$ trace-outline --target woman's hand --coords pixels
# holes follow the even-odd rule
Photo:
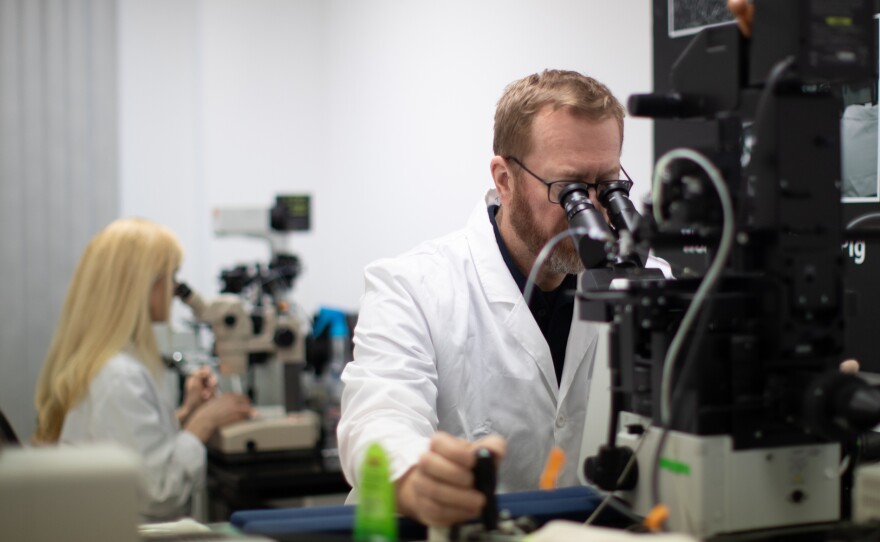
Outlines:
[[[252,415],[252,404],[246,396],[237,394],[226,393],[207,401],[195,410],[183,428],[191,432],[203,442],[207,442],[215,431],[219,428],[232,423],[249,419]]]
[[[217,389],[217,380],[216,376],[210,368],[206,366],[202,366],[187,377],[184,388],[184,400],[177,412],[178,419],[183,426],[191,415],[202,405],[216,395]]]

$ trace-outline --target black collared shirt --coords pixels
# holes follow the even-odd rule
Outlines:
[[[529,307],[532,314],[550,348],[558,384],[560,383],[564,362],[567,342],[572,320],[574,303],[574,292],[577,286],[577,275],[568,274],[557,288],[548,292],[543,292],[538,287],[533,288]],[[516,266],[500,234],[495,217],[499,205],[488,206],[489,217],[492,224],[496,240],[503,258],[520,291],[524,293],[527,278]]]

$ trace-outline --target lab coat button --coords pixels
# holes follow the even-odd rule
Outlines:
[[[556,425],[558,428],[562,428],[565,424],[565,416],[560,414],[557,418],[556,421]]]

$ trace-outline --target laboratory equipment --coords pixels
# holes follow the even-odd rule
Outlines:
[[[142,460],[134,452],[110,444],[94,444],[85,446],[58,446],[34,448],[28,447],[7,446],[0,448],[0,539],[19,542],[70,541],[117,542],[139,542],[137,527],[140,520],[138,503]]]
[[[845,234],[841,220],[839,106],[831,85],[872,75],[872,3],[867,1],[755,0],[755,27],[749,42],[731,24],[706,28],[696,35],[673,67],[671,93],[635,96],[627,104],[632,115],[653,117],[676,126],[672,150],[658,158],[653,186],[653,201],[635,227],[634,241],[655,248],[704,243],[713,259],[704,276],[646,280],[637,270],[605,265],[586,272],[579,291],[584,308],[579,317],[606,322],[610,333],[607,348],[610,416],[601,435],[608,440],[587,463],[587,477],[605,489],[619,489],[640,515],[662,502],[670,508],[669,528],[704,538],[745,531],[819,524],[834,525],[848,517],[854,442],[880,420],[880,393],[861,378],[839,373],[845,325],[841,247]],[[585,436],[585,447],[596,451],[595,435]],[[588,266],[597,259],[592,252],[583,261]],[[590,432],[603,426],[588,419]],[[598,410],[591,394],[590,411]]]
[[[217,235],[253,237],[269,241],[271,260],[267,267],[239,265],[220,274],[223,285],[220,295],[207,300],[182,282],[175,293],[191,308],[196,319],[209,325],[214,337],[213,352],[217,359],[220,376],[229,391],[248,394],[256,406],[256,416],[252,419],[226,426],[218,430],[208,444],[209,448],[220,453],[227,459],[245,459],[264,452],[312,453],[320,437],[320,420],[317,414],[304,408],[301,374],[305,363],[305,342],[308,332],[306,324],[295,312],[287,296],[300,272],[299,258],[287,252],[284,241],[287,232],[309,229],[309,196],[278,196],[272,209],[222,208],[214,210],[214,230]]]
[[[326,359],[320,368],[321,374],[316,386],[320,389],[320,396],[316,406],[322,414],[324,427],[324,452],[335,451],[337,447],[336,431],[341,414],[342,381],[341,376],[346,364],[351,358],[351,344],[347,313],[341,310],[328,307],[320,307],[313,326],[312,339],[311,345],[316,345],[319,338],[326,334],[328,345]]]

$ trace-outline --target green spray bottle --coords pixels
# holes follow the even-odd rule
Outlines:
[[[368,449],[363,462],[359,487],[359,501],[356,508],[354,530],[354,542],[396,542],[398,538],[394,487],[390,477],[390,470],[388,458],[382,447],[377,443],[372,443]]]

